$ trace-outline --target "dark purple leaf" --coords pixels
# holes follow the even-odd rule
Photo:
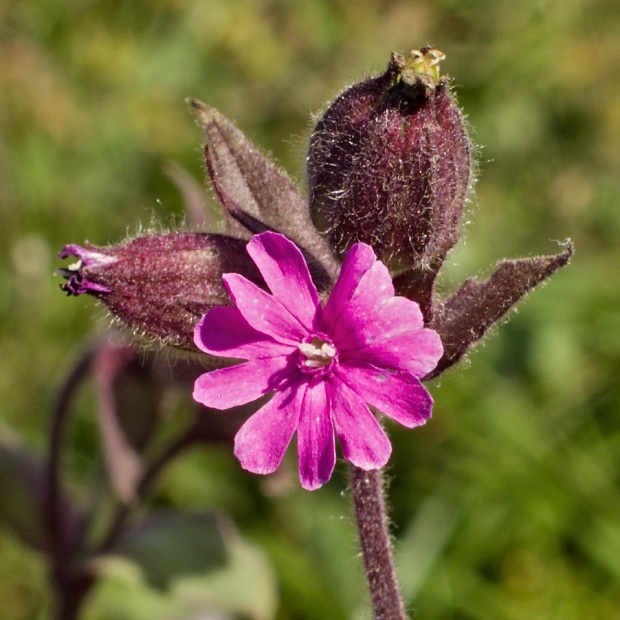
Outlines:
[[[440,334],[444,347],[444,354],[436,368],[425,379],[433,378],[458,361],[473,344],[516,303],[526,294],[547,278],[569,262],[573,254],[573,245],[569,241],[564,250],[556,255],[501,261],[493,273],[487,280],[480,282],[473,278],[466,280],[456,292],[446,300],[442,308],[437,309],[435,317],[430,326]]]
[[[102,439],[104,457],[112,489],[122,502],[129,504],[136,498],[136,491],[143,473],[144,467],[138,449],[143,446],[151,432],[157,415],[156,385],[152,382],[152,390],[132,394],[129,384],[131,364],[137,361],[137,353],[135,349],[115,343],[111,338],[99,348],[93,360],[93,371],[99,404],[99,422]],[[131,429],[134,436],[134,446],[130,440],[125,429]],[[148,396],[146,400],[139,398],[144,395]]]
[[[247,238],[257,232],[248,226],[248,216],[285,235],[309,252],[333,274],[335,267],[335,261],[327,244],[311,223],[306,199],[284,172],[278,168],[253,145],[232,123],[216,110],[197,100],[189,100],[207,137],[205,152],[207,168],[212,184],[226,211],[230,233]]]

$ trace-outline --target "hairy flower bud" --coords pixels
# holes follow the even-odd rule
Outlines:
[[[59,254],[59,258],[78,257],[78,262],[57,272],[68,280],[60,287],[70,295],[91,294],[101,301],[116,319],[125,325],[145,335],[173,345],[194,349],[193,334],[195,325],[204,314],[213,307],[230,304],[230,298],[222,282],[222,273],[239,272],[260,285],[263,280],[245,250],[245,241],[221,235],[198,233],[168,233],[137,238],[120,245],[106,247],[67,245]]]
[[[445,56],[437,50],[425,48],[414,52],[406,59],[399,54],[393,53],[386,72],[353,85],[335,100],[318,122],[311,137],[308,158],[308,177],[311,215],[316,226],[326,233],[334,251],[341,256],[355,243],[361,241],[371,245],[380,259],[396,272],[412,269],[437,271],[449,250],[458,241],[460,221],[470,183],[471,161],[470,145],[463,117],[449,89],[446,78],[440,78],[438,63]]]

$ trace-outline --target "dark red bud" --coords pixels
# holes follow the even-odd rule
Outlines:
[[[187,348],[194,348],[193,337],[194,326],[207,311],[216,306],[230,304],[230,298],[222,282],[223,273],[240,273],[258,284],[263,283],[260,275],[245,249],[246,241],[221,235],[200,233],[168,233],[137,238],[116,246],[105,247],[68,245],[59,253],[59,258],[78,257],[78,263],[57,271],[68,280],[61,288],[71,295],[88,293],[98,298],[121,323],[139,333],[166,343]]]
[[[325,232],[334,250],[341,256],[356,242],[361,241],[371,244],[380,259],[396,272],[411,269],[437,271],[448,251],[458,240],[461,217],[470,183],[471,162],[470,143],[463,118],[445,79],[439,77],[438,64],[444,54],[430,48],[414,51],[407,59],[393,52],[386,72],[353,85],[330,106],[317,124],[311,138],[308,159],[308,176],[311,214],[317,227]]]

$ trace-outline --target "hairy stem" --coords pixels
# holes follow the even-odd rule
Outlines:
[[[351,466],[351,476],[353,497],[360,544],[373,607],[376,620],[407,620],[393,559],[384,498],[384,488],[383,474],[381,470],[367,471]]]

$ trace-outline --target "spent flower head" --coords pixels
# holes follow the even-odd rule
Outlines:
[[[425,327],[418,304],[395,294],[390,274],[369,245],[357,243],[347,252],[338,280],[323,306],[301,251],[283,235],[267,232],[252,238],[247,249],[270,289],[271,295],[239,274],[225,274],[223,279],[236,307],[214,308],[196,325],[195,344],[209,355],[247,360],[242,363],[201,375],[196,381],[193,398],[207,406],[223,410],[254,401],[267,394],[273,395],[241,428],[235,438],[235,453],[244,468],[259,475],[273,472],[278,467],[293,436],[296,432],[300,479],[304,489],[314,490],[330,479],[335,463],[335,434],[340,442],[344,457],[358,467],[367,470],[383,467],[391,454],[391,445],[369,405],[408,428],[423,424],[431,416],[432,398],[419,380],[434,369],[443,352],[438,333]]]
[[[192,335],[195,324],[208,309],[228,303],[228,295],[221,282],[222,273],[229,271],[241,272],[255,281],[260,281],[260,275],[244,251],[245,241],[222,235],[198,233],[167,233],[140,237],[115,246],[99,247],[89,244],[85,247],[73,244],[65,246],[59,254],[60,258],[77,257],[77,261],[57,272],[67,279],[61,287],[68,295],[90,294],[100,300],[113,316],[137,333],[180,347],[193,348]]]

